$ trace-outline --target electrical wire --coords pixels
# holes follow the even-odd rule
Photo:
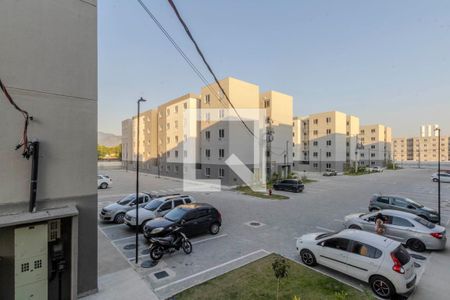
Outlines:
[[[230,105],[233,109],[239,119],[252,136],[256,138],[256,137],[253,132],[248,126],[245,122],[240,116],[233,104],[224,90],[217,77],[209,64],[206,59],[204,55],[190,31],[188,27],[181,16],[173,1],[171,0],[167,0],[174,11],[178,19],[182,25],[186,33],[190,39],[193,43],[198,53],[202,59],[208,70],[214,78],[215,82],[219,87],[222,93],[225,97]]]
[[[8,91],[6,87],[3,83],[1,79],[0,80],[0,87],[6,97],[11,105],[18,111],[21,113],[24,118],[24,127],[22,135],[22,139],[20,143],[16,146],[16,150],[17,150],[23,147],[22,155],[26,158],[28,159],[30,157],[32,150],[30,147],[30,144],[28,140],[28,129],[29,121],[33,119],[33,117],[29,115],[29,113],[21,108],[16,104],[11,96]]]

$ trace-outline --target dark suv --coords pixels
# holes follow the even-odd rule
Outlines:
[[[439,221],[438,213],[434,210],[412,200],[408,198],[399,196],[386,195],[374,194],[370,200],[369,207],[369,211],[374,211],[384,209],[390,209],[403,211],[417,215],[431,222],[436,223]]]
[[[143,229],[145,238],[148,238],[158,236],[165,236],[171,231],[174,225],[180,226],[183,228],[180,230],[188,236],[192,236],[207,232],[214,235],[219,232],[222,222],[221,215],[218,210],[209,204],[203,203],[193,203],[189,204],[181,205],[172,210],[163,217],[156,218],[146,223]]]
[[[273,185],[274,190],[282,190],[294,192],[302,192],[304,189],[304,185],[302,182],[302,181],[294,179],[286,179],[278,182]]]

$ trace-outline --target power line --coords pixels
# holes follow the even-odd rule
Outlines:
[[[217,95],[217,91],[213,90],[206,78],[203,75],[184,52],[181,48],[171,36],[164,27],[153,14],[148,7],[144,4],[142,0],[137,0],[138,2],[154,22],[157,26],[163,33],[165,36],[179,53],[191,68],[210,91],[210,92],[214,94],[215,92]]]
[[[217,77],[209,64],[194,38],[191,33],[188,27],[182,18],[180,14],[173,1],[172,0],[168,0],[168,1],[175,13],[178,19],[182,25],[185,31],[194,45],[198,53],[202,59],[208,70],[210,72],[214,79],[216,83],[219,87],[221,91],[231,106],[242,123],[245,127],[250,133],[253,137],[256,137],[252,131],[243,120],[230,100],[228,96],[225,92]]]

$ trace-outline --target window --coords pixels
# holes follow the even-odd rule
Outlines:
[[[270,99],[265,99],[264,102],[264,108],[270,107]]]
[[[318,119],[314,119],[313,122],[313,124],[317,125],[318,123]]]
[[[364,153],[360,153],[360,157],[364,157]]]
[[[174,123],[174,127],[177,128],[178,128],[178,121],[175,121]]]
[[[392,222],[391,224],[393,225],[405,227],[413,227],[413,225],[407,220],[403,218],[394,216],[392,218]]]
[[[314,130],[313,133],[313,135],[318,135],[318,130]]]
[[[210,149],[205,149],[205,155],[208,159],[210,156]]]
[[[331,157],[331,152],[326,152],[326,157]]]
[[[210,122],[210,114],[208,111],[205,116],[206,117],[206,121],[209,122]]]
[[[360,134],[364,135],[365,133],[365,131],[364,130],[360,130]]]
[[[326,119],[326,123],[331,123],[331,117],[327,117]]]
[[[377,131],[375,129],[371,129],[371,133],[375,133]]]
[[[170,137],[167,137],[167,144],[170,144]]]
[[[333,238],[326,240],[323,242],[323,246],[326,247],[332,248],[344,251],[347,251],[348,249],[349,244],[349,240],[342,238]]]
[[[375,137],[371,137],[371,141],[375,141],[377,139]]]
[[[179,167],[177,166],[175,166],[175,173],[178,173],[179,169]]]
[[[313,146],[318,146],[318,141],[314,141],[313,144]]]
[[[313,167],[316,168],[318,168],[318,163],[313,163]]]
[[[208,131],[205,131],[205,138],[208,140],[210,140],[210,136],[211,136],[209,129]]]
[[[175,106],[175,113],[178,113],[178,106]]]
[[[167,123],[166,125],[166,129],[170,129],[170,123]]]
[[[170,114],[170,109],[167,109],[166,111],[166,115],[169,116]]]
[[[220,111],[219,109],[219,118],[224,118],[225,114],[225,112],[222,108]]]
[[[186,108],[187,110],[187,102],[186,102],[183,104],[185,110]]]
[[[175,136],[175,141],[177,144],[179,140],[178,137],[179,136]]]
[[[205,176],[209,177],[210,175],[210,171],[211,171],[209,167],[205,168]]]
[[[225,156],[224,151],[224,149],[219,149],[219,158],[223,158]]]
[[[318,157],[318,152],[313,152],[313,157]]]
[[[185,149],[183,152],[184,157],[187,157],[187,151]]]
[[[331,167],[331,163],[327,163],[326,166],[327,169],[330,169]]]
[[[350,251],[352,253],[363,256],[376,259],[381,257],[382,253],[382,251],[372,246],[362,243],[353,240],[352,245]]]
[[[205,104],[210,104],[210,96],[208,93],[205,97]]]
[[[375,145],[371,145],[371,149],[375,149],[377,147]]]
[[[170,151],[168,151],[166,155],[168,157],[170,157]]]
[[[406,208],[407,208],[408,204],[408,202],[403,199],[399,198],[393,198],[392,204],[395,206]]]
[[[170,210],[172,207],[172,202],[170,201],[168,201],[166,202],[160,206],[159,211],[163,211]]]
[[[219,178],[223,178],[225,173],[225,170],[223,168],[219,168],[219,172],[218,176]]]
[[[326,132],[326,134],[331,134],[331,129],[327,129]]]
[[[219,139],[220,139],[224,138],[225,134],[225,130],[223,129],[219,129]]]
[[[177,159],[178,155],[178,150],[175,150],[175,156]]]
[[[331,142],[332,144],[331,140],[327,140],[326,143],[327,146],[331,146]]]

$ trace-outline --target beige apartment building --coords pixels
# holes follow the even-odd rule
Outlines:
[[[393,158],[395,162],[400,163],[411,161],[419,163],[433,162],[437,162],[439,157],[438,153],[439,143],[440,145],[441,156],[440,160],[445,162],[450,161],[450,138],[447,136],[441,136],[440,142],[437,136],[431,135],[432,136],[408,138],[394,138],[394,143],[393,145],[394,149]]]
[[[267,172],[289,172],[292,164],[292,97],[275,91],[260,93],[259,86],[230,77],[220,81],[221,85],[233,104],[234,110],[216,83],[201,88],[200,95],[188,94],[163,104],[156,108],[141,114],[140,152],[141,168],[146,171],[167,176],[192,179],[215,179],[226,185],[235,185],[243,182],[226,162],[231,155],[235,156],[260,179]],[[135,167],[136,155],[136,117],[122,122],[123,162],[125,166]],[[260,140],[252,135],[265,137],[267,129],[271,131],[271,139],[261,148]],[[272,150],[260,152],[267,147]],[[153,121],[156,114],[156,123]],[[148,124],[142,126],[143,122]]]
[[[392,160],[392,130],[390,127],[380,124],[373,125],[368,125],[360,126],[360,130],[359,141],[363,145],[363,149],[359,150],[360,164],[364,166],[386,166],[386,164]]]
[[[320,172],[329,169],[334,169],[342,172],[346,166],[350,166],[355,162],[356,156],[355,152],[357,136],[359,132],[359,118],[336,111],[313,114],[306,117],[295,117],[293,121],[294,134],[293,132],[294,158],[294,162],[296,170],[316,171]]]

